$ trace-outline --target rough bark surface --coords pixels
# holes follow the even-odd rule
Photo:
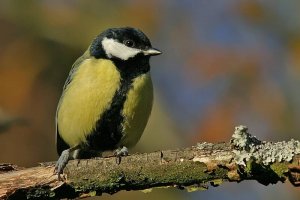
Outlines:
[[[69,162],[64,172],[64,180],[60,182],[54,172],[54,163],[44,163],[40,166],[31,168],[24,169],[8,164],[0,164],[0,199],[38,199],[42,198],[49,199],[70,198],[85,197],[99,195],[106,193],[112,194],[122,190],[143,190],[158,187],[174,187],[191,191],[207,189],[209,185],[216,186],[220,185],[223,181],[230,181],[239,182],[245,180],[256,180],[265,185],[272,183],[273,184],[279,181],[283,182],[288,179],[295,187],[300,186],[300,157],[298,153],[298,141],[296,141],[296,149],[292,154],[291,159],[274,159],[269,162],[265,162],[257,157],[248,154],[254,150],[248,149],[243,149],[236,144],[235,138],[229,143],[220,143],[216,144],[206,143],[201,143],[196,146],[189,148],[131,155],[123,158],[119,164],[116,161],[115,157],[101,158]],[[259,149],[263,147],[256,147],[265,143],[261,143],[252,145]],[[253,142],[253,137],[247,141]],[[247,132],[243,128],[240,132]],[[285,151],[285,149],[280,149],[277,151]],[[245,152],[248,153],[245,158]]]

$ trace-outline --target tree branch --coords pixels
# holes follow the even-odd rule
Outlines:
[[[122,158],[121,163],[117,164],[115,157],[102,158],[74,161],[69,162],[64,172],[65,181],[59,181],[53,173],[54,169],[54,163],[42,163],[41,166],[24,169],[19,168],[13,165],[5,164],[0,165],[0,199],[46,198],[51,199],[85,197],[99,195],[106,193],[112,194],[122,190],[143,190],[158,187],[174,187],[191,191],[207,189],[208,185],[217,186],[226,181],[230,181],[239,182],[245,180],[256,180],[265,185],[277,183],[279,181],[283,182],[288,179],[295,187],[300,186],[300,142],[293,140],[286,142],[270,143],[272,142],[263,142],[258,140],[247,132],[247,128],[243,126],[237,126],[230,142],[214,144],[208,143],[200,143],[193,147],[177,150],[169,150],[151,153],[135,154]]]

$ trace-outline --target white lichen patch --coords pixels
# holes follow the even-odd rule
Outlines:
[[[197,143],[197,147],[196,145],[197,149],[201,150],[206,149],[211,149],[212,148],[214,144],[213,143],[203,142],[201,143]]]
[[[247,151],[253,148],[254,146],[259,145],[261,144],[261,140],[260,142],[256,137],[251,135],[247,132],[248,130],[249,129],[245,126],[242,125],[235,127],[235,131],[232,137],[231,143],[236,147],[238,147],[238,149],[245,150]]]
[[[195,157],[194,159],[193,157],[193,162],[200,162],[207,163],[212,162],[210,161],[212,160],[207,157]]]
[[[270,142],[260,141],[253,136],[249,134],[246,126],[237,126],[233,135],[232,136],[231,144],[232,144],[234,149],[232,150],[235,155],[234,160],[238,165],[246,166],[246,162],[252,159],[257,162],[263,163],[264,165],[268,165],[275,162],[291,162],[295,154],[300,154],[300,142],[296,140],[292,139],[289,141],[275,142],[277,143]]]

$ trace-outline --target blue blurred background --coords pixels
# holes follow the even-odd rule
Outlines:
[[[243,124],[248,126],[251,132],[260,139],[276,141],[281,140],[300,139],[300,94],[299,90],[300,78],[300,1],[244,0],[211,1],[205,0],[194,1],[190,0],[141,1],[135,0],[98,1],[70,0],[61,1],[55,0],[29,0],[25,1],[9,0],[1,0],[0,5],[0,81],[0,144],[1,148],[0,162],[10,162],[22,166],[35,166],[39,162],[56,160],[54,136],[55,131],[54,120],[56,107],[65,80],[72,64],[85,50],[93,38],[108,27],[130,26],[141,28],[151,39],[153,46],[163,51],[163,55],[153,58],[151,62],[155,91],[155,103],[151,117],[144,135],[134,151],[144,152],[189,146],[201,141],[215,142],[220,141],[229,141],[235,125]],[[249,181],[238,184],[229,183],[201,192],[189,193],[172,189],[157,189],[148,194],[137,192],[121,192],[113,196],[105,195],[101,199],[246,199],[300,199],[299,189],[293,188],[289,183],[266,186],[261,185],[254,181]]]

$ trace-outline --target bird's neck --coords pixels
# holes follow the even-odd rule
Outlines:
[[[114,59],[112,60],[118,69],[121,74],[121,77],[124,78],[133,79],[139,76],[148,72],[149,72],[150,68],[149,62],[149,58],[136,58],[138,59],[133,59],[125,61],[118,59]]]

